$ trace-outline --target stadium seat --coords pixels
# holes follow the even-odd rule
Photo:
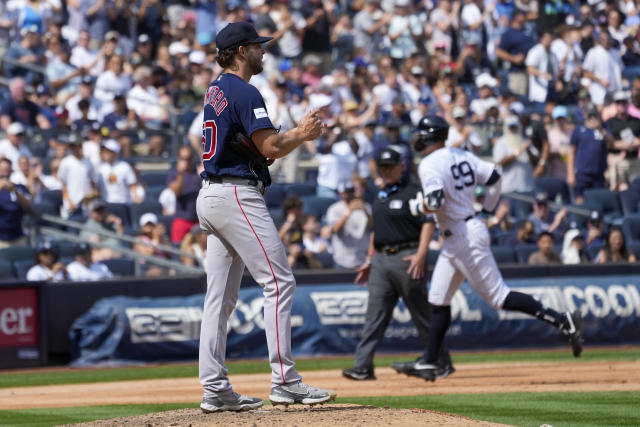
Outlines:
[[[36,264],[34,259],[20,259],[13,262],[13,267],[15,276],[20,280],[26,280],[27,273],[32,266]]]
[[[563,239],[562,233],[559,233],[559,235],[554,233],[555,237],[555,243],[552,250],[555,253],[559,256],[562,257],[563,243],[562,245]]]
[[[592,245],[586,249],[587,254],[591,262],[594,262],[596,258],[598,253],[604,246],[604,244],[601,244],[597,245]]]
[[[51,204],[42,202],[40,203],[32,203],[31,207],[33,211],[38,215],[36,216],[30,216],[26,218],[31,224],[38,225],[42,225],[57,228],[64,228],[63,226],[56,224],[52,223],[41,218],[40,215],[44,214],[48,214],[54,216],[59,217],[60,213],[60,210]]]
[[[183,109],[184,113],[180,116],[179,120],[181,125],[188,129],[198,114],[198,113],[192,110],[193,106],[192,105],[190,109],[189,106],[183,106]]]
[[[640,192],[632,190],[626,190],[618,193],[622,210],[623,216],[633,215],[638,213],[638,206],[640,202]]]
[[[572,205],[568,206],[569,212],[568,219],[569,223],[574,222],[578,228],[582,228],[586,227],[586,225],[592,211],[598,211],[602,216],[602,211],[599,205],[594,204],[585,202],[581,205]]]
[[[74,261],[74,257],[72,256],[65,256],[59,258],[59,262],[65,265],[65,266]]]
[[[283,224],[285,219],[284,216],[282,208],[269,208],[268,211],[276,226],[278,229]]]
[[[530,255],[538,250],[537,244],[520,244],[510,250],[515,254],[518,263],[524,264],[528,264],[528,259]]]
[[[300,197],[314,195],[316,194],[316,183],[295,183],[287,184],[285,188],[286,195],[289,196],[294,195]]]
[[[267,208],[276,208],[281,207],[282,201],[286,198],[285,188],[285,184],[281,184],[275,183],[268,187],[264,197]]]
[[[515,231],[502,231],[496,232],[496,233],[493,239],[494,239],[494,243],[497,245],[508,245],[513,242],[517,239],[517,230],[513,230]]]
[[[61,190],[44,190],[40,192],[40,198],[43,203],[47,203],[53,206],[56,210],[56,212],[59,212],[61,207],[63,203],[63,198]]]
[[[321,252],[323,253],[318,253],[314,254],[317,260],[321,262],[323,267],[328,269],[336,267],[333,259],[333,255],[327,252]]]
[[[105,203],[105,207],[106,211],[119,217],[122,221],[125,228],[131,228],[132,222],[131,224],[131,219],[129,215],[129,205],[125,203]]]
[[[636,257],[636,259],[640,259],[640,242],[631,242],[626,244],[628,250],[632,252]]]
[[[162,215],[162,206],[159,202],[155,201],[145,201],[139,204],[133,204],[129,205],[129,216],[131,220],[131,224],[132,228],[137,229],[139,228],[139,220],[142,215],[146,213],[155,213],[158,217]]]
[[[59,257],[62,258],[70,257],[73,258],[75,254],[76,243],[66,240],[61,240],[57,239],[50,242],[56,247]]]
[[[640,243],[640,215],[633,215],[631,216],[626,216],[623,221],[622,225],[623,231],[627,244],[634,243]]]
[[[158,215],[158,221],[164,225],[166,230],[167,235],[170,235],[170,233],[172,226],[173,221],[175,217],[174,215]]]
[[[569,187],[566,180],[553,177],[539,177],[535,179],[534,186],[537,191],[542,191],[547,193],[550,200],[555,202],[557,195],[560,195],[563,204],[567,204],[571,203],[571,197]]]
[[[0,281],[7,280],[11,280],[16,278],[12,264],[12,263],[4,259],[0,259]]]
[[[140,174],[140,180],[145,183],[148,187],[153,186],[162,186],[163,188],[167,186],[167,179],[171,171],[141,171]]]
[[[491,247],[492,253],[495,259],[498,264],[513,264],[518,262],[515,252],[511,246],[502,246],[496,245]]]
[[[124,277],[131,276],[135,276],[135,265],[133,260],[126,258],[114,258],[100,261],[107,266],[114,276]]]
[[[33,261],[35,258],[36,252],[36,248],[26,245],[17,245],[6,248],[0,249],[0,258],[9,262],[13,262],[17,260],[26,259]]]
[[[302,210],[304,214],[305,213],[311,214],[315,216],[321,221],[322,221],[326,212],[330,205],[336,202],[336,200],[331,198],[322,197],[316,196],[306,196],[302,198],[303,204]]]
[[[147,186],[145,193],[145,202],[149,201],[153,202],[157,202],[159,201],[159,197],[162,192],[165,188],[168,188],[164,185],[153,185],[151,186]]]
[[[516,196],[524,196],[529,197],[532,201],[526,201],[513,198],[509,196],[510,192],[504,195],[510,204],[511,210],[511,216],[515,217],[517,221],[528,218],[529,214],[533,212],[533,206],[532,206],[534,194],[533,192],[519,192],[517,193],[510,193]]]
[[[622,217],[622,210],[618,196],[618,193],[607,189],[588,189],[584,191],[584,197],[585,203],[591,204],[598,207],[603,216],[604,221],[609,224],[613,223],[618,219]]]

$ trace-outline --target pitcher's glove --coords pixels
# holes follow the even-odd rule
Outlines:
[[[241,131],[236,129],[235,133],[231,132],[227,142],[232,150],[245,159],[259,166],[265,167],[265,168],[273,164],[274,160],[264,157],[250,138]]]

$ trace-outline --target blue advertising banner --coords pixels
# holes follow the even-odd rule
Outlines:
[[[194,295],[189,297],[151,298],[112,297],[101,300],[86,314],[75,321],[70,332],[76,365],[197,359],[200,327],[204,295]],[[533,295],[544,304],[560,311],[580,309],[584,317],[585,345],[605,345],[640,344],[640,276],[610,276],[586,278],[510,279],[508,284],[515,290]],[[367,289],[353,284],[299,286],[296,291],[292,312],[292,347],[294,356],[352,354],[360,338],[365,318],[368,294]],[[559,330],[521,313],[493,310],[465,282],[452,300],[452,324],[446,337],[450,349],[475,349],[549,347],[566,345],[566,340]],[[267,353],[262,310],[262,289],[257,287],[241,290],[238,302],[228,324],[228,356],[234,358],[266,357]],[[404,303],[399,301],[378,352],[400,352],[421,351],[423,347]]]

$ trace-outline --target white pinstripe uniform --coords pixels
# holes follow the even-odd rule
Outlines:
[[[473,206],[475,185],[485,184],[495,168],[494,164],[480,159],[472,153],[455,148],[446,147],[436,150],[420,161],[418,172],[425,197],[433,191],[444,190],[444,203],[435,214],[441,235],[445,235],[443,245],[432,275],[429,296],[429,303],[440,306],[448,306],[464,279],[494,308],[501,308],[510,290],[504,281],[491,252],[489,234],[485,223],[476,217]]]

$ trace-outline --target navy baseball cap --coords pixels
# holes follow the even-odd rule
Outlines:
[[[217,48],[219,51],[244,44],[263,43],[267,42],[273,39],[272,37],[259,36],[253,25],[245,21],[228,24],[218,33],[215,40]]]
[[[399,152],[391,148],[384,148],[379,154],[377,158],[377,164],[380,166],[394,166],[402,162],[402,160]]]
[[[56,255],[57,255],[58,252],[56,246],[52,243],[48,241],[45,241],[38,244],[37,249],[37,253],[50,252]]]
[[[344,182],[340,182],[337,187],[338,194],[339,193],[353,192],[356,189],[351,181],[346,181]]]
[[[544,192],[540,192],[535,195],[535,202],[539,204],[548,203],[549,199],[548,194]]]
[[[88,243],[84,242],[83,242],[76,244],[75,249],[74,251],[75,255],[82,254],[90,254],[91,252],[91,247]]]

